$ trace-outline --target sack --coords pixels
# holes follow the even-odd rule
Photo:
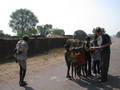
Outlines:
[[[17,58],[17,56],[21,54],[22,53],[20,44],[22,41],[21,39],[19,42],[18,40],[18,44],[17,42],[15,49],[14,50],[14,57]]]
[[[14,57],[17,58],[17,56],[21,54],[23,52],[21,51],[16,48],[14,50]]]

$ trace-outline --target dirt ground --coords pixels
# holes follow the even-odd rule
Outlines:
[[[40,72],[39,71],[49,67],[53,65],[58,64],[64,61],[64,53],[63,55],[64,50],[62,48],[61,52],[56,52],[58,53],[52,52],[46,54],[34,56],[35,57],[29,58],[27,60],[27,72],[26,76],[29,75],[30,75],[36,72]],[[11,63],[1,64],[0,65],[0,85],[10,82],[14,80],[19,79],[19,67],[18,63],[12,62]]]
[[[39,71],[49,67],[53,65],[58,64],[62,62],[64,62],[64,50],[63,48],[61,49],[62,48],[58,49],[56,51],[56,49],[48,53],[47,53],[40,55],[35,56],[31,58],[28,58],[27,61],[27,75],[25,76],[30,75],[36,72],[40,72]],[[14,80],[19,79],[19,67],[18,63],[12,62],[11,63],[1,64],[0,65],[0,85],[10,82]],[[114,38],[112,38],[112,42],[114,43]]]

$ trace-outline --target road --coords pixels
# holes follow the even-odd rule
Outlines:
[[[41,71],[33,74],[29,76],[26,76],[26,80],[28,83],[28,85],[24,87],[20,87],[17,80],[11,82],[0,86],[0,90],[120,90],[120,39],[115,39],[112,45],[111,46],[111,55],[110,66],[109,71],[108,82],[103,83],[99,83],[97,82],[95,77],[83,78],[75,80],[70,80],[66,79],[66,67],[65,62],[63,62],[60,64],[55,65]]]

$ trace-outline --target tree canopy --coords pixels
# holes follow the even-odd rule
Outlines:
[[[0,30],[0,37],[4,38],[5,37],[11,37],[11,35],[5,34],[4,34],[3,30]]]
[[[37,17],[33,14],[34,13],[29,10],[25,9],[19,9],[14,12],[12,12],[11,16],[10,14],[11,19],[9,23],[9,26],[13,29],[11,30],[15,33],[17,33],[17,35],[27,31],[33,29],[39,21],[38,21]]]
[[[74,37],[81,40],[85,40],[85,39],[87,36],[86,32],[85,32],[82,30],[76,30],[74,33]]]
[[[116,37],[119,37],[120,39],[120,31],[118,31],[116,35]]]
[[[52,29],[52,25],[50,24],[45,24],[47,25],[37,26],[38,33],[39,32],[42,37],[46,37],[50,32],[50,29]]]
[[[52,29],[51,31],[51,35],[65,35],[65,33],[63,29],[59,29],[55,28],[57,29]]]

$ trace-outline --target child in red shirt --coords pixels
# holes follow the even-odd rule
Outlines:
[[[86,63],[85,56],[83,48],[79,48],[77,54],[77,74],[80,78],[81,73],[81,69],[84,76],[86,74],[87,76],[87,73],[85,67]]]

